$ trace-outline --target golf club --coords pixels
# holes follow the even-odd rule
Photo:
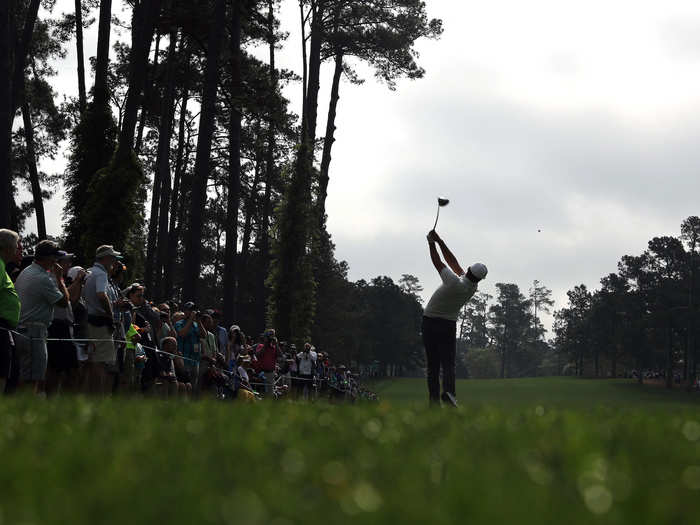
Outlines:
[[[439,218],[440,208],[448,205],[450,201],[448,200],[450,199],[439,198],[438,196],[438,204],[437,215],[433,230],[435,230]]]

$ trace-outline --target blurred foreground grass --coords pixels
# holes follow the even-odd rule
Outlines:
[[[63,523],[72,525],[114,523],[212,524],[401,523],[577,523],[694,524],[700,522],[700,407],[691,402],[600,404],[591,399],[570,404],[533,402],[539,399],[555,398],[559,383],[539,379],[539,393],[524,401],[522,392],[508,406],[503,388],[517,388],[504,382],[489,384],[493,396],[467,402],[465,384],[458,390],[463,406],[458,410],[428,410],[423,403],[413,403],[388,394],[397,387],[404,395],[409,384],[384,385],[385,400],[378,404],[349,406],[292,404],[285,402],[250,405],[215,403],[181,403],[147,400],[65,398],[49,401],[21,398],[0,400],[0,524]],[[422,399],[425,383],[415,380],[415,399]]]

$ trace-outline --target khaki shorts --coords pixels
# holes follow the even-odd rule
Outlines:
[[[116,348],[112,339],[113,335],[111,327],[99,327],[87,323],[87,338],[97,340],[88,344],[88,361],[92,363],[102,363],[114,365],[116,361]]]
[[[19,335],[14,338],[19,367],[19,378],[23,381],[41,381],[45,379],[48,358],[46,341],[47,335],[47,327],[33,323],[25,327],[18,328]]]

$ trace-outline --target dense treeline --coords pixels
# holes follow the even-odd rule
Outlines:
[[[287,0],[298,7],[302,41],[299,73],[278,68],[275,56],[288,37],[280,28],[281,0],[10,0],[0,3],[0,226],[23,231],[35,211],[37,238],[47,237],[43,203],[59,187],[65,194],[63,245],[87,263],[96,246],[107,241],[125,252],[130,280],[144,280],[152,299],[192,300],[223,310],[226,323],[236,322],[255,333],[272,324],[284,338],[298,342],[312,336],[319,347],[343,353],[342,359],[389,364],[420,360],[420,303],[412,290],[385,277],[354,283],[348,281],[346,263],[335,260],[333,242],[326,229],[326,201],[342,79],[357,87],[363,83],[355,68],[362,65],[393,90],[400,78],[419,79],[425,73],[417,62],[416,41],[441,35],[441,21],[428,18],[424,1],[413,0]],[[59,63],[75,45],[78,93],[61,102],[50,84]],[[65,173],[48,175],[38,169],[43,159],[55,157],[65,149],[68,163]],[[327,82],[330,89],[325,133],[319,132],[320,87]],[[303,92],[303,107],[292,109],[282,90],[292,84]],[[85,50],[83,32],[97,23],[97,48]],[[19,202],[21,187],[32,191],[29,202]],[[332,77],[324,78],[323,62],[332,65]],[[86,72],[92,70],[92,87]]]
[[[700,285],[698,281],[700,237],[700,218],[692,215],[682,222],[679,236],[655,237],[649,241],[647,249],[639,256],[624,255],[618,264],[618,271],[602,278],[600,290],[591,291],[584,285],[577,286],[568,292],[568,306],[555,313],[555,345],[557,352],[575,374],[601,377],[616,377],[634,369],[640,382],[646,374],[663,377],[668,387],[674,382],[690,382],[698,376],[698,315],[696,306]]]
[[[618,271],[601,278],[599,290],[591,290],[583,283],[567,292],[568,304],[554,312],[553,338],[547,342],[539,316],[543,312],[550,313],[553,303],[550,290],[535,280],[526,298],[515,284],[496,283],[497,298],[479,292],[462,311],[458,346],[459,356],[458,369],[463,377],[509,377],[564,374],[591,377],[635,377],[641,381],[647,378],[662,379],[669,388],[673,383],[690,384],[698,378],[698,343],[699,339],[697,302],[700,292],[700,218],[692,215],[682,222],[679,236],[656,237],[650,240],[647,249],[638,256],[624,255],[618,264]]]
[[[542,313],[550,313],[554,302],[551,298],[552,291],[535,279],[526,297],[515,283],[495,283],[497,293],[495,297],[483,292],[478,292],[463,309],[458,322],[457,358],[457,373],[459,377],[490,378],[506,378],[558,374],[553,347],[545,339],[546,331],[541,320]]]

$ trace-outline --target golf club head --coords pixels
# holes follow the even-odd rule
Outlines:
[[[449,199],[439,198],[438,199],[438,205],[441,207],[443,207],[449,204]]]

